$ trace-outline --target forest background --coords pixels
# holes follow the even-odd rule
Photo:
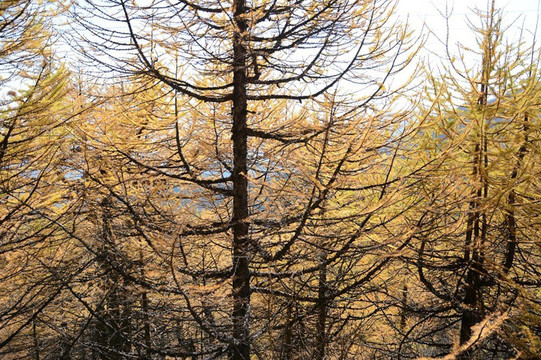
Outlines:
[[[0,357],[7,359],[437,359],[537,359],[541,352],[540,133],[539,49],[536,23],[518,21],[490,0],[471,10],[467,33],[462,30],[456,42],[455,18],[442,6],[440,29],[421,29],[398,16],[400,7],[393,0],[151,1],[99,0],[63,1],[1,0],[0,11]]]

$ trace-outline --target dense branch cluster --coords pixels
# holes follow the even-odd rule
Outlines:
[[[394,19],[395,4],[390,0],[265,1],[261,0],[150,1],[88,0],[65,4],[45,4],[32,0],[10,0],[0,4],[0,191],[0,357],[8,359],[403,359],[447,356],[454,359],[535,359],[541,349],[539,206],[541,186],[538,51],[535,43],[505,44],[501,14],[493,4],[479,13],[480,27],[472,27],[479,49],[461,48],[458,58],[449,52],[438,67],[414,67],[415,55],[422,45],[411,38],[411,30]],[[70,55],[60,62],[53,48],[67,41]],[[417,83],[396,84],[408,71]],[[462,56],[471,53],[478,63]]]

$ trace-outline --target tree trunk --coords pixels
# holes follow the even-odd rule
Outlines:
[[[471,337],[473,326],[481,320],[479,312],[480,292],[480,276],[483,270],[484,254],[483,248],[486,242],[487,230],[486,216],[481,201],[488,197],[488,184],[485,173],[488,163],[486,125],[484,110],[487,104],[488,97],[488,77],[490,72],[491,48],[486,48],[482,60],[483,66],[478,104],[478,110],[484,114],[478,125],[478,138],[474,148],[474,154],[472,174],[472,179],[479,182],[476,190],[471,194],[475,197],[470,203],[470,213],[468,217],[466,235],[464,259],[468,267],[466,274],[463,305],[467,308],[462,312],[460,335],[460,345],[467,343]],[[471,346],[459,356],[460,360],[468,360],[473,358],[473,351]]]
[[[280,356],[280,360],[291,360],[291,351],[293,347],[293,311],[292,307],[293,307],[292,301],[289,301],[287,305],[287,313],[284,334],[284,338],[281,349]]]
[[[528,115],[524,115],[524,123],[523,128],[524,136],[524,140],[518,151],[516,164],[511,175],[511,180],[513,187],[509,193],[507,203],[508,208],[506,216],[507,238],[507,248],[503,268],[504,273],[508,273],[512,267],[515,255],[517,245],[516,230],[515,205],[516,207],[516,195],[514,187],[519,171],[522,166],[524,158],[527,152],[527,145],[529,141],[528,134],[528,125],[529,119]]]
[[[249,327],[250,323],[250,286],[249,255],[247,245],[249,227],[247,222],[248,214],[247,150],[247,94],[246,61],[247,51],[242,38],[248,27],[246,21],[243,17],[246,11],[246,5],[244,0],[234,0],[234,20],[236,28],[234,34],[233,43],[234,59],[233,64],[234,72],[233,77],[232,112],[233,122],[232,133],[234,162],[233,167],[233,251],[233,343],[230,360],[248,360],[250,355]]]
[[[149,304],[148,295],[146,289],[143,289],[141,296],[141,304],[142,312],[143,328],[145,349],[143,349],[142,359],[146,360],[150,360],[151,358],[150,350],[152,345],[151,340],[150,324],[149,313]],[[142,251],[140,251],[140,281],[146,281],[144,265],[144,260]]]
[[[317,307],[318,315],[316,327],[316,339],[314,359],[317,360],[324,360],[327,340],[326,335],[326,329],[327,311],[328,303],[326,298],[327,292],[327,271],[326,260],[327,258],[324,253],[321,256],[321,265],[319,270],[318,291],[318,300]]]

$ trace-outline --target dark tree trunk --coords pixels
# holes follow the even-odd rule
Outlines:
[[[142,359],[146,360],[150,360],[151,358],[150,350],[152,345],[151,340],[150,324],[149,313],[149,303],[147,291],[144,288],[141,294],[142,322],[143,322],[144,343],[147,349],[143,349]],[[145,271],[144,266],[144,260],[142,252],[140,252],[140,277],[141,281],[146,281]]]
[[[110,289],[104,302],[95,310],[98,316],[97,323],[95,327],[95,340],[100,349],[98,359],[117,360],[125,358],[125,353],[129,353],[131,349],[131,344],[129,339],[129,335],[131,326],[130,320],[131,316],[130,299],[125,290],[123,281],[112,265],[118,262],[111,221],[112,217],[111,210],[112,205],[110,197],[106,197],[101,203],[102,217],[102,226],[100,239],[99,261],[104,269],[108,269],[105,281],[105,287]]]
[[[488,198],[488,184],[484,170],[488,167],[488,154],[486,132],[486,124],[484,116],[478,125],[477,142],[474,147],[474,153],[472,175],[472,179],[480,183],[472,194],[473,198],[470,203],[470,212],[468,216],[465,246],[464,259],[468,267],[466,274],[463,303],[467,309],[462,312],[460,335],[460,345],[467,343],[471,338],[473,326],[481,320],[481,314],[479,313],[480,293],[481,282],[480,277],[483,270],[484,254],[487,232],[487,223],[481,200]],[[480,95],[478,101],[478,110],[483,112],[488,100],[488,78],[490,71],[491,49],[486,49],[483,58],[482,81],[480,87]],[[473,350],[471,346],[458,357],[462,360],[468,360],[473,358]]]
[[[36,327],[36,319],[33,319],[32,322],[32,330],[34,345],[34,359],[36,360],[40,360],[40,353],[39,340]]]
[[[284,338],[280,354],[280,360],[291,360],[291,351],[293,347],[293,311],[292,307],[293,307],[292,301],[289,301],[287,305],[287,313],[284,334]]]
[[[234,70],[233,79],[232,114],[233,120],[232,133],[234,162],[233,167],[233,251],[233,343],[230,356],[230,360],[248,360],[250,355],[250,342],[249,338],[250,318],[250,280],[248,242],[249,227],[247,222],[248,214],[247,149],[247,87],[246,64],[247,50],[244,44],[243,36],[247,29],[247,23],[243,16],[246,11],[246,5],[244,0],[234,0],[234,20],[236,28],[234,32],[233,46],[234,56],[233,66]]]
[[[317,307],[318,315],[316,327],[316,336],[315,353],[313,357],[316,360],[324,360],[327,340],[326,332],[327,312],[328,302],[326,298],[327,292],[327,275],[326,256],[322,253],[321,260],[321,265],[319,270],[318,291],[318,300]]]
[[[507,204],[508,206],[508,210],[506,216],[507,238],[507,247],[503,267],[503,271],[507,274],[510,270],[513,264],[517,246],[516,229],[516,218],[515,214],[516,198],[515,188],[512,188],[509,193]],[[528,134],[528,127],[529,119],[528,115],[525,115],[523,128],[524,136],[524,140],[518,151],[516,164],[511,175],[511,182],[514,183],[518,176],[519,171],[522,166],[524,158],[527,152],[527,145],[529,141]]]

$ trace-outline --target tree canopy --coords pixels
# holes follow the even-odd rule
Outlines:
[[[399,359],[420,358],[473,359],[534,359],[541,350],[539,200],[539,49],[534,40],[511,42],[505,37],[505,15],[493,2],[475,12],[480,25],[470,25],[477,45],[461,45],[455,54],[449,45],[437,62],[422,63],[419,56],[426,42],[398,18],[395,1],[335,0],[316,1],[246,0],[165,1],[86,0],[70,3],[11,0],[0,3],[0,304],[0,355],[7,359]]]

